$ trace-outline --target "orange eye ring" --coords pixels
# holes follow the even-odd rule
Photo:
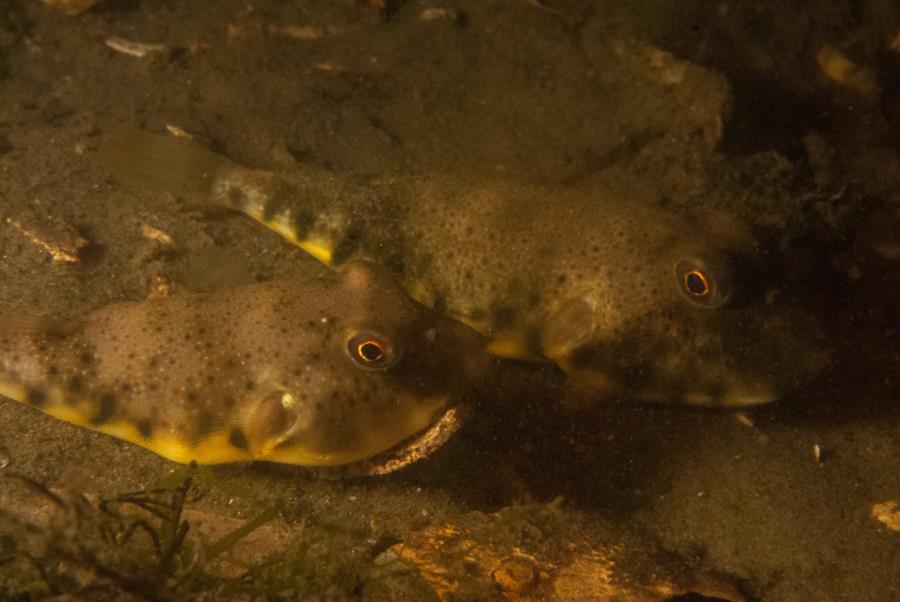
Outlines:
[[[699,307],[710,308],[717,308],[728,302],[731,296],[733,288],[733,271],[727,259],[714,254],[708,257],[685,257],[676,262],[674,274],[679,291],[683,297]]]
[[[382,342],[376,339],[367,339],[357,344],[356,349],[357,356],[361,361],[368,362],[377,362],[385,357],[386,350]]]
[[[696,269],[684,273],[683,280],[684,290],[690,295],[699,298],[709,296],[711,289],[709,281],[706,275],[701,271]]]
[[[361,368],[376,370],[385,370],[397,362],[398,355],[390,339],[372,331],[364,331],[351,335],[347,342],[346,350],[351,359]]]

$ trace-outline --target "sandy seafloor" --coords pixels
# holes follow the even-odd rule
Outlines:
[[[551,369],[525,364],[500,363],[479,398],[475,421],[433,457],[389,477],[339,481],[317,480],[292,467],[257,465],[216,468],[219,483],[198,485],[187,505],[212,523],[239,525],[279,499],[283,509],[243,560],[284,553],[286,540],[301,541],[281,579],[229,590],[238,570],[209,569],[220,581],[166,580],[128,556],[130,544],[110,544],[89,563],[22,531],[12,518],[54,506],[16,479],[0,478],[0,599],[70,594],[75,599],[166,599],[204,592],[211,600],[270,595],[271,599],[552,599],[828,601],[900,601],[900,533],[872,512],[900,502],[900,436],[897,244],[900,121],[898,11],[890,2],[826,2],[788,9],[778,2],[621,3],[494,1],[404,3],[388,14],[359,2],[111,0],[73,17],[33,0],[0,0],[0,306],[4,312],[84,312],[114,302],[187,289],[203,278],[197,258],[236,265],[256,279],[317,274],[316,262],[241,215],[194,208],[173,197],[128,187],[102,170],[95,155],[105,130],[130,124],[156,131],[173,124],[240,163],[276,170],[301,162],[369,178],[418,174],[497,175],[557,185],[597,178],[649,203],[664,199],[677,211],[702,211],[705,203],[787,228],[794,210],[827,222],[824,252],[841,276],[821,285],[845,287],[829,306],[834,362],[818,379],[781,402],[742,413],[637,404],[622,399],[574,412],[560,405],[562,379]],[[177,466],[147,451],[55,420],[8,400],[0,400],[0,474],[26,475],[70,500],[83,491],[93,499],[150,488]],[[451,523],[477,550],[447,547],[426,560],[415,542]],[[815,59],[825,45],[843,51],[863,78],[828,79]],[[112,37],[164,46],[141,58],[119,52],[104,43]],[[616,594],[604,589],[606,570],[634,577]],[[395,574],[384,568],[404,544],[410,551]],[[79,532],[60,518],[43,535]],[[166,233],[171,246],[148,237],[146,225]],[[76,261],[53,261],[53,250],[72,253]],[[677,597],[701,591],[721,598]]]

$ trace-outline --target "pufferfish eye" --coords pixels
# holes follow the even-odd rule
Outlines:
[[[355,333],[347,340],[347,351],[352,360],[362,368],[374,370],[385,370],[396,363],[398,356],[389,338],[370,331]]]
[[[675,276],[678,288],[682,295],[695,304],[702,307],[711,308],[719,307],[728,301],[732,292],[732,279],[730,267],[723,261],[719,259],[707,259],[694,257],[680,259],[675,265]]]

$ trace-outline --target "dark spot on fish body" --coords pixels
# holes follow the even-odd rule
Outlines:
[[[144,420],[138,421],[136,426],[141,437],[148,439],[152,436],[153,430],[152,424],[150,420]]]
[[[292,202],[304,193],[295,189],[282,179],[276,178],[270,182],[265,191],[268,198],[263,207],[263,217],[265,221],[270,221],[278,214],[291,206]]]
[[[239,209],[241,209],[245,207],[247,203],[247,198],[243,191],[236,186],[230,186],[227,193],[228,200],[232,207]]]
[[[362,242],[362,231],[357,227],[351,227],[335,247],[332,254],[332,265],[339,266],[349,259],[359,248]]]
[[[431,308],[436,312],[442,314],[447,313],[448,309],[447,301],[445,296],[440,294],[436,294],[433,301]]]
[[[34,388],[26,390],[26,402],[33,407],[40,408],[44,406],[47,400],[46,393],[41,389]]]
[[[115,414],[117,398],[115,394],[111,392],[107,392],[102,395],[99,400],[99,405],[97,413],[90,419],[90,424],[96,426],[108,422],[111,417]]]
[[[235,427],[230,431],[228,440],[231,445],[238,449],[245,451],[249,450],[248,442],[244,433],[240,428]]]
[[[195,443],[203,439],[215,430],[216,424],[216,417],[209,409],[203,409],[196,415],[195,426],[192,441]]]
[[[300,240],[306,239],[309,233],[316,223],[316,219],[313,213],[308,210],[298,212],[294,217],[293,222],[296,237]]]
[[[81,377],[76,375],[69,378],[67,384],[67,388],[70,394],[76,394],[80,393],[83,389],[83,381]]]
[[[271,198],[264,204],[262,214],[263,221],[268,222],[272,221],[278,212],[278,209],[281,205],[276,198]]]

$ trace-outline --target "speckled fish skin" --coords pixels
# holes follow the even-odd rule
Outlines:
[[[125,179],[178,193],[204,195],[210,202],[246,213],[327,264],[334,266],[361,256],[385,265],[417,300],[474,327],[489,340],[489,352],[504,357],[552,360],[569,374],[574,385],[595,396],[618,395],[660,402],[737,406],[770,402],[810,380],[827,363],[827,347],[818,324],[784,295],[774,295],[782,286],[776,263],[769,260],[743,225],[724,218],[692,222],[655,208],[622,200],[622,196],[599,188],[543,187],[513,181],[416,178],[361,182],[304,166],[284,175],[246,168],[195,146],[140,132],[112,134],[105,153],[107,165]],[[685,266],[700,266],[710,284],[709,299],[700,299],[686,291]]]
[[[490,350],[501,355],[550,358],[569,374],[571,385],[589,395],[625,396],[646,401],[729,406],[753,405],[773,401],[810,380],[827,362],[826,342],[813,318],[791,304],[788,297],[768,303],[766,296],[784,286],[778,272],[743,225],[722,214],[693,222],[654,208],[611,199],[604,190],[593,188],[547,188],[494,179],[475,183],[418,182],[407,221],[428,255],[419,266],[410,269],[412,280],[421,280],[429,269],[450,315],[459,316],[491,338]],[[682,271],[700,268],[719,289],[710,299],[694,299],[684,289]]]
[[[178,462],[218,463],[255,460],[319,466],[343,464],[365,459],[394,446],[435,423],[480,378],[487,363],[483,340],[477,333],[414,302],[382,269],[364,262],[353,262],[314,281],[284,280],[242,287],[207,295],[187,295],[106,306],[76,321],[6,319],[0,326],[0,393],[58,418],[136,443]],[[355,341],[377,339],[394,362],[372,368],[353,358]]]

